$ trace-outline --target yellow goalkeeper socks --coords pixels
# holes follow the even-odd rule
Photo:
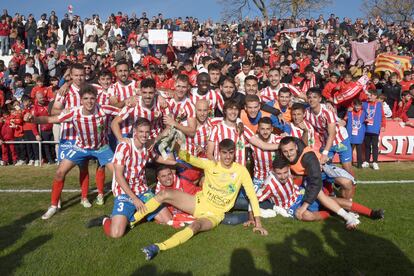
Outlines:
[[[160,250],[167,250],[174,247],[186,242],[187,241],[194,235],[193,230],[188,227],[186,227],[186,228],[178,232],[165,241],[161,243],[156,243]]]
[[[134,215],[135,221],[131,222],[131,226],[135,225],[137,223],[150,213],[154,212],[160,205],[160,204],[155,198],[151,198],[150,200],[145,203],[145,204],[147,211],[143,213],[137,211]]]

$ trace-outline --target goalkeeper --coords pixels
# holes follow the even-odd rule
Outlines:
[[[258,232],[262,235],[266,235],[269,233],[261,226],[259,206],[250,175],[245,167],[234,162],[235,145],[233,141],[229,139],[224,139],[219,144],[219,149],[220,161],[216,162],[191,156],[187,151],[180,150],[179,157],[184,161],[194,166],[204,170],[205,180],[202,190],[196,194],[192,195],[176,190],[166,190],[161,192],[147,202],[146,203],[144,212],[136,212],[134,224],[140,221],[148,214],[154,211],[163,203],[169,204],[189,214],[193,215],[196,219],[192,224],[163,242],[150,245],[142,249],[145,254],[148,261],[153,258],[162,250],[167,250],[185,242],[199,232],[208,231],[214,228],[223,220],[225,212],[229,211],[233,207],[241,186],[243,186],[250,201],[252,207],[254,218],[254,226],[253,231]],[[177,140],[181,145],[181,149],[184,147],[181,140]]]

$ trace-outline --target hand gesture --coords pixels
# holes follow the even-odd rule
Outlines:
[[[307,208],[306,209],[303,205],[297,209],[295,213],[295,217],[296,216],[298,220],[302,220],[303,219],[303,215]]]
[[[163,116],[163,122],[165,125],[174,127],[176,123],[176,122],[172,116],[173,115],[167,114],[169,115]]]
[[[244,228],[245,227],[255,226],[255,221],[253,220],[249,220],[244,223],[243,224]]]
[[[128,98],[125,100],[125,105],[129,107],[135,107],[138,102],[138,98],[137,96],[133,96]]]
[[[148,210],[147,209],[145,205],[141,200],[136,197],[133,199],[133,203],[137,210],[137,212],[144,213]]]
[[[324,163],[328,162],[329,159],[327,155],[322,154],[321,157],[320,161],[321,165],[326,164]]]
[[[72,81],[67,81],[69,82],[65,82],[60,88],[57,93],[61,96],[63,97],[68,93],[70,85],[72,84]]]
[[[30,113],[26,113],[23,118],[24,121],[27,122],[33,122],[34,118],[34,116]]]
[[[268,232],[265,228],[261,227],[254,227],[253,230],[253,232],[258,232],[263,236],[267,236],[268,234]]]
[[[42,141],[42,139],[40,135],[36,135],[36,137],[35,135],[36,141]]]

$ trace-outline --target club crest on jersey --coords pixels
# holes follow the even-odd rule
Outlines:
[[[236,190],[236,188],[234,184],[232,183],[230,183],[227,188],[228,193],[231,194],[235,192]]]
[[[244,143],[240,140],[236,143],[236,148],[239,150],[243,150],[245,147]]]

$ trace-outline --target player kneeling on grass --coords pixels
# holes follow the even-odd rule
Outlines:
[[[76,132],[76,141],[74,146],[65,156],[59,165],[54,178],[51,197],[51,205],[48,210],[42,217],[42,219],[48,219],[54,215],[58,209],[58,203],[64,184],[65,177],[70,170],[92,158],[98,159],[100,165],[108,167],[112,173],[113,167],[111,163],[113,153],[108,144],[107,138],[108,134],[110,116],[115,116],[119,112],[118,108],[107,105],[99,106],[96,101],[97,97],[97,91],[93,86],[85,85],[80,87],[81,106],[73,108],[56,116],[46,116],[34,117],[28,113],[25,119],[33,122],[39,124],[70,122],[72,123]],[[103,184],[101,190],[103,194]]]
[[[173,190],[166,190],[159,193],[145,204],[146,209],[143,213],[141,208],[135,215],[135,223],[139,221],[158,208],[163,203],[169,204],[189,214],[193,215],[196,219],[192,224],[165,241],[160,243],[153,244],[143,248],[147,260],[154,258],[160,250],[165,250],[170,249],[189,240],[194,235],[200,232],[208,231],[214,228],[223,220],[225,212],[229,211],[233,207],[241,186],[243,186],[250,201],[254,215],[255,223],[253,231],[257,231],[264,235],[268,234],[261,224],[259,206],[251,178],[246,168],[239,164],[234,162],[235,154],[235,143],[229,139],[224,139],[219,144],[219,149],[220,161],[216,162],[191,156],[188,152],[184,151],[183,141],[179,141],[181,148],[179,155],[180,159],[194,166],[204,170],[205,178],[202,190],[194,195],[191,195],[184,192]]]
[[[280,152],[290,165],[290,170],[297,176],[304,178],[304,194],[297,206],[293,210],[296,217],[300,220],[315,220],[314,215],[310,213],[314,208],[315,200],[318,199],[322,205],[345,219],[347,228],[355,228],[360,222],[357,218],[343,209],[331,198],[326,195],[322,192],[322,177],[321,166],[319,160],[320,154],[307,147],[301,139],[289,136],[283,138],[280,142]]]
[[[115,197],[111,218],[106,216],[93,219],[88,223],[88,227],[103,225],[103,228],[106,235],[113,238],[119,238],[123,236],[129,223],[134,221],[134,213],[138,210],[144,213],[147,209],[144,204],[155,196],[148,188],[145,173],[145,167],[149,160],[153,159],[157,162],[169,165],[175,165],[175,161],[165,160],[149,151],[146,146],[150,135],[150,121],[144,118],[139,118],[135,124],[133,138],[128,141],[119,143],[116,149],[112,163],[114,167],[114,175],[112,183],[112,190]],[[147,221],[154,219],[160,223],[166,223],[172,219],[171,213],[167,209],[160,205],[148,213]]]
[[[270,201],[275,206],[274,209],[277,213],[285,217],[295,217],[297,209],[305,203],[304,199],[306,191],[303,187],[295,184],[291,175],[288,161],[284,158],[280,156],[273,161],[273,167],[270,174],[267,178],[262,189],[259,190],[257,194],[260,202]],[[303,221],[314,221],[326,219],[330,216],[330,213],[326,211],[321,211],[321,207],[325,207],[327,210],[331,210],[335,212],[346,220],[348,219],[348,215],[342,208],[349,210],[355,209],[354,205],[358,206],[360,210],[364,210],[359,213],[368,216],[373,219],[383,218],[378,215],[383,212],[380,210],[372,210],[364,206],[342,198],[338,199],[329,197],[320,191],[315,201],[309,205],[299,219]]]

